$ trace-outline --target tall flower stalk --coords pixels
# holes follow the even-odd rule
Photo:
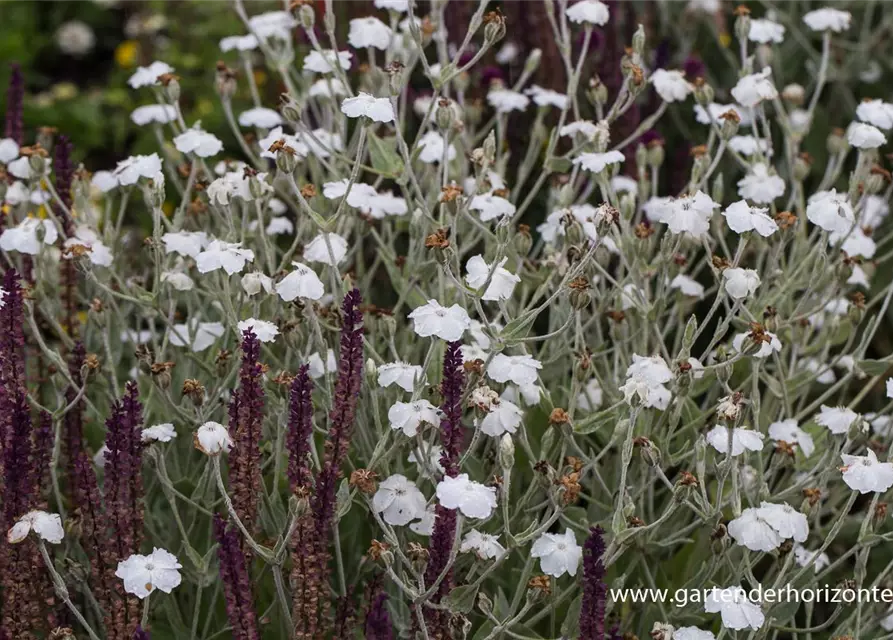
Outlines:
[[[11,64],[12,71],[7,91],[4,133],[4,137],[13,139],[20,147],[24,141],[24,126],[23,117],[24,95],[24,78],[18,64]]]
[[[106,570],[112,572],[120,561],[139,551],[144,535],[144,512],[141,464],[143,446],[141,440],[142,409],[136,382],[128,382],[123,398],[112,405],[112,413],[106,423],[106,474],[104,484],[106,506],[112,540],[112,556]],[[106,628],[111,638],[124,640],[132,635],[139,621],[139,603],[135,598],[126,595],[119,580],[110,579],[110,583],[115,585],[118,597],[112,600],[110,611],[106,611]]]
[[[240,383],[232,398],[229,408],[229,431],[234,444],[230,457],[229,477],[233,506],[238,517],[249,531],[255,528],[262,485],[260,461],[260,442],[262,431],[264,404],[264,393],[262,385],[263,365],[259,362],[260,352],[260,341],[250,329],[242,334],[242,360],[239,377]],[[248,547],[245,543],[243,547],[248,554]]]
[[[220,577],[223,589],[227,613],[232,629],[231,633],[234,640],[256,640],[260,638],[252,595],[251,584],[244,553],[241,548],[241,537],[235,528],[228,527],[226,522],[220,515],[215,515],[213,524],[215,538],[217,542]]]
[[[605,618],[607,595],[607,587],[604,581],[606,572],[602,558],[606,548],[603,536],[603,530],[599,527],[592,528],[583,548],[583,592],[579,623],[581,640],[603,640],[605,635]]]

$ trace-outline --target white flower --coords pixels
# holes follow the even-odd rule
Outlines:
[[[214,344],[225,332],[224,326],[218,322],[192,322],[188,324],[174,324],[169,335],[170,342],[173,346],[182,347],[190,347],[193,352],[202,352]]]
[[[221,151],[223,147],[222,141],[212,134],[197,128],[193,128],[187,130],[173,139],[176,149],[182,153],[194,153],[197,157],[206,158],[215,155]]]
[[[731,431],[731,442],[732,446],[731,453],[732,457],[740,455],[747,450],[752,451],[758,451],[762,449],[763,445],[763,434],[753,430],[745,428],[729,428],[717,424],[711,431],[706,434],[706,441],[720,453],[726,454],[729,453],[728,445]]]
[[[482,533],[474,529],[472,529],[465,534],[459,549],[460,553],[474,552],[481,560],[492,559],[496,559],[502,556],[506,550],[498,541],[498,536]]]
[[[853,122],[848,128],[847,133],[847,141],[854,147],[861,149],[874,149],[881,146],[886,143],[886,139],[881,130],[874,126],[869,124]]]
[[[696,236],[703,235],[709,231],[709,223],[714,211],[719,205],[699,189],[695,194],[669,200],[657,208],[655,214],[660,221],[668,225],[670,232],[675,234],[686,233]]]
[[[830,30],[838,33],[849,29],[851,18],[850,12],[829,8],[823,8],[806,13],[803,17],[803,21],[808,27],[814,31],[823,31]]]
[[[442,481],[437,484],[436,495],[442,506],[448,509],[459,509],[463,515],[469,518],[488,518],[497,504],[496,489],[470,480],[468,474],[463,473],[455,477],[445,476]]]
[[[124,580],[124,590],[128,593],[135,595],[141,599],[148,597],[156,588],[168,594],[181,583],[181,576],[179,570],[182,566],[174,555],[163,549],[153,548],[153,552],[147,556],[135,554],[118,563],[115,576]]]
[[[434,526],[436,519],[436,514],[434,505],[430,505],[425,511],[417,522],[410,524],[409,527],[414,533],[424,536],[431,536],[433,533]]]
[[[506,65],[511,63],[516,60],[520,52],[520,47],[514,42],[509,41],[504,44],[496,54],[496,62],[501,65]]]
[[[376,194],[363,205],[359,209],[376,219],[382,219],[387,216],[396,216],[405,215],[408,211],[408,207],[404,198],[395,196],[390,190],[379,194]]]
[[[778,504],[766,502],[762,502],[758,510],[762,518],[784,539],[792,539],[796,542],[803,543],[808,538],[809,528],[806,516],[789,505],[785,503]]]
[[[304,71],[315,72],[325,74],[333,72],[333,64],[336,58],[336,53],[332,50],[323,50],[321,54],[319,51],[313,50],[304,59],[303,67]],[[339,51],[337,54],[337,60],[342,69],[346,70],[350,69],[353,54],[349,51]]]
[[[539,405],[543,391],[542,387],[534,383],[529,384],[519,385],[508,384],[500,397],[502,400],[506,400],[517,404],[522,402],[527,407]]]
[[[809,550],[800,544],[796,544],[793,549],[795,560],[800,567],[807,567],[813,565],[815,573],[819,573],[821,570],[830,565],[830,559],[826,553],[819,553],[818,550],[814,551]]]
[[[507,400],[503,399],[492,406],[490,411],[483,419],[480,424],[481,430],[484,434],[494,437],[498,437],[506,433],[515,433],[517,429],[523,421],[523,412],[517,405]]]
[[[237,327],[240,335],[250,329],[254,334],[258,340],[265,343],[274,341],[279,332],[277,326],[271,322],[252,318],[238,322]]]
[[[504,383],[510,381],[520,386],[533,385],[538,379],[538,370],[542,369],[542,363],[526,354],[511,356],[500,353],[493,357],[486,371],[487,376],[497,382]]]
[[[705,290],[704,286],[688,276],[681,274],[677,274],[669,284],[671,288],[679,290],[684,295],[700,299],[704,297]]]
[[[748,204],[744,199],[730,205],[723,214],[726,218],[729,227],[738,234],[750,231],[755,231],[764,237],[768,237],[778,230],[778,225],[772,218],[767,215],[768,208],[755,207]]]
[[[333,349],[328,349],[326,353],[326,359],[324,363],[321,356],[318,352],[310,355],[307,359],[306,363],[309,367],[309,374],[312,379],[317,379],[322,377],[328,373],[333,373],[337,371],[337,363]]]
[[[37,255],[40,251],[41,244],[51,245],[55,243],[58,238],[58,232],[52,221],[48,219],[41,219],[28,217],[23,220],[15,227],[5,229],[0,236],[0,249],[7,251],[15,251],[30,255]]]
[[[261,107],[256,107],[241,113],[238,118],[239,125],[243,127],[257,127],[263,129],[269,129],[283,124],[283,120],[280,114],[272,109]]]
[[[619,164],[625,160],[625,156],[619,151],[613,150],[602,153],[582,153],[573,160],[573,164],[578,164],[583,169],[597,174],[603,171],[609,165]]]
[[[866,456],[857,456],[845,454],[840,454],[845,466],[841,468],[843,480],[850,488],[862,494],[872,492],[885,493],[893,484],[893,464],[886,462],[879,462],[877,457],[873,450],[869,448]]]
[[[820,412],[814,419],[818,425],[827,427],[834,435],[845,434],[857,419],[859,414],[843,406],[830,407],[823,404],[820,408]]]
[[[299,297],[311,300],[319,300],[325,293],[323,284],[315,272],[307,266],[297,262],[292,262],[294,270],[277,283],[275,288],[281,299],[287,302],[292,301]]]
[[[763,359],[770,356],[775,352],[781,352],[782,345],[776,334],[769,332],[764,332],[768,340],[760,340],[758,350],[751,357]],[[733,339],[732,345],[736,352],[740,352],[744,349],[746,339],[752,341],[750,333],[741,333],[735,335]]]
[[[749,508],[744,510],[740,516],[731,521],[728,525],[728,533],[737,543],[753,551],[769,552],[779,547],[784,539],[774,527],[769,523],[760,509],[754,508]]]
[[[424,378],[422,367],[401,362],[395,362],[393,363],[387,363],[379,366],[377,371],[378,375],[378,382],[381,387],[388,387],[393,384],[395,384],[410,393],[413,391],[416,378],[420,381]]]
[[[670,400],[670,393],[663,385],[673,379],[673,374],[664,359],[659,356],[646,357],[634,354],[632,363],[626,370],[627,379],[620,389],[623,393],[625,401],[631,404],[634,397],[638,396],[645,407],[665,410]]]
[[[752,124],[750,116],[747,109],[737,104],[730,104],[710,103],[706,110],[698,103],[694,107],[697,122],[701,124],[708,125],[712,122],[718,125],[722,125],[721,116],[730,111],[734,111],[739,118],[741,127],[746,127]]]
[[[208,455],[216,455],[222,452],[228,452],[232,447],[234,443],[226,427],[216,422],[209,421],[201,425],[197,430],[194,436],[194,440],[195,448]]]
[[[588,120],[579,120],[571,123],[562,127],[558,133],[562,136],[570,136],[572,137],[578,134],[590,141],[594,139],[599,130],[596,124]]]
[[[138,67],[128,80],[129,86],[134,89],[146,86],[159,85],[158,77],[165,74],[172,73],[175,69],[163,62],[155,61],[147,67]]]
[[[377,98],[367,93],[359,92],[357,96],[343,100],[341,104],[341,110],[347,117],[354,118],[366,117],[375,122],[390,122],[394,121],[394,113],[392,105],[388,98]]]
[[[0,138],[0,164],[7,164],[19,156],[19,146],[13,138]]]
[[[531,557],[540,559],[540,566],[543,573],[557,578],[567,573],[574,577],[582,559],[582,548],[576,542],[575,536],[571,528],[566,528],[565,534],[544,533],[533,543],[530,553]]]
[[[298,26],[296,19],[290,12],[284,11],[272,11],[252,16],[249,20],[249,26],[252,32],[262,39],[276,38],[280,40],[287,41],[291,40],[291,30]]]
[[[602,405],[603,399],[603,392],[597,378],[592,378],[586,384],[581,392],[577,395],[577,407],[584,411],[595,411]]]
[[[113,260],[113,256],[110,249],[100,241],[98,234],[89,227],[85,225],[79,225],[75,230],[74,236],[67,238],[63,244],[63,248],[67,249],[77,246],[85,248],[90,261],[94,265],[107,267],[111,265]],[[63,252],[63,257],[69,259],[74,256],[69,252]]]
[[[162,423],[142,429],[141,434],[141,440],[143,443],[150,442],[169,442],[176,437],[176,431],[173,423]]]
[[[584,23],[601,26],[607,23],[610,17],[608,6],[598,0],[580,0],[566,9],[566,16],[571,22],[578,23]]]
[[[859,104],[856,110],[856,114],[859,119],[881,129],[888,130],[893,128],[893,104],[891,104],[879,99],[870,99],[864,101]]]
[[[807,218],[825,231],[847,234],[855,223],[855,218],[852,206],[848,203],[847,193],[837,193],[835,188],[829,191],[819,191],[812,195],[808,200],[806,212]]]
[[[828,243],[832,246],[840,242],[840,250],[844,252],[851,257],[861,256],[868,259],[873,258],[877,249],[877,245],[873,238],[867,235],[862,228],[857,226],[848,234],[844,234],[833,232],[828,236]]]
[[[731,91],[732,95],[738,103],[746,107],[754,107],[764,100],[771,100],[777,97],[778,93],[770,79],[771,73],[771,68],[767,67],[760,72],[752,74],[742,77]]]
[[[161,239],[165,246],[165,250],[167,254],[175,252],[184,257],[197,258],[204,248],[208,243],[208,235],[204,232],[170,232],[164,234]]]
[[[43,540],[52,544],[60,544],[65,536],[60,515],[39,510],[35,510],[27,513],[19,518],[15,524],[9,530],[7,534],[7,540],[9,544],[15,544],[24,540],[32,531]]]
[[[715,636],[712,632],[702,630],[696,627],[679,627],[673,633],[672,638],[675,640],[715,640]]]
[[[249,249],[241,249],[241,243],[228,243],[217,240],[213,240],[206,249],[196,256],[196,265],[200,273],[208,273],[222,268],[229,275],[241,272],[246,263],[254,261],[254,252]]]
[[[160,282],[168,282],[176,291],[191,291],[194,287],[194,281],[185,273],[174,271],[166,271],[161,274]]]
[[[893,398],[893,378],[891,378],[886,380],[885,385],[885,392],[887,398]]]
[[[710,613],[720,613],[723,626],[735,630],[749,628],[755,630],[761,628],[765,621],[765,617],[759,605],[751,602],[747,598],[744,590],[739,585],[723,589],[713,588],[704,602],[705,612]]]
[[[467,312],[456,303],[448,308],[441,305],[438,301],[431,299],[426,304],[413,310],[407,317],[413,320],[413,330],[419,337],[427,337],[436,336],[449,342],[459,340],[470,325],[470,319]]]
[[[161,158],[156,153],[149,155],[132,156],[117,163],[114,175],[118,182],[122,186],[127,186],[135,184],[141,177],[145,178],[154,179],[161,174],[162,166]]]
[[[346,239],[339,235],[334,233],[320,233],[304,248],[304,258],[309,261],[314,262],[318,262],[332,266],[338,265],[344,258],[347,252],[347,243]]]
[[[760,151],[765,155],[771,155],[771,149],[769,143],[766,139],[758,139],[751,135],[736,135],[731,138],[728,143],[728,147],[732,150],[744,156],[754,156]]]
[[[413,437],[417,434],[420,424],[426,423],[438,428],[441,420],[441,411],[427,400],[418,400],[413,402],[397,402],[388,409],[388,419],[392,430],[401,430],[407,437]]]
[[[776,441],[782,441],[792,445],[795,444],[799,446],[805,457],[810,457],[815,449],[814,441],[811,435],[799,427],[796,420],[792,419],[786,419],[781,421],[770,424],[768,430],[769,437]]]
[[[531,96],[535,104],[541,107],[553,106],[559,109],[565,109],[568,104],[568,99],[567,95],[557,92],[553,90],[544,88],[537,85],[533,85],[524,92],[528,95]]]
[[[294,230],[294,226],[291,220],[290,220],[284,216],[275,216],[277,217],[272,217],[265,230],[267,235],[282,235],[291,234]]]
[[[374,187],[365,183],[355,182],[351,185],[347,178],[333,182],[328,182],[323,184],[323,193],[324,197],[331,200],[341,198],[346,196],[347,204],[353,207],[358,208],[367,206],[379,195]]]
[[[521,280],[519,276],[511,273],[502,266],[507,263],[507,258],[503,258],[495,267],[489,284],[481,299],[488,301],[499,300],[506,300],[511,298],[516,284]],[[486,283],[492,267],[486,263],[482,255],[476,255],[469,259],[466,265],[467,274],[465,280],[468,285],[475,289],[480,289]]]
[[[255,35],[250,34],[242,36],[230,36],[222,38],[219,43],[219,48],[224,52],[235,50],[242,52],[256,49],[258,45],[258,41]]]
[[[243,289],[248,296],[252,296],[258,294],[262,290],[269,294],[273,291],[274,286],[271,278],[265,274],[256,271],[244,274],[239,282]]]
[[[786,188],[784,180],[780,177],[769,172],[768,167],[762,163],[756,163],[751,166],[751,170],[745,177],[738,181],[738,194],[743,198],[749,199],[759,204],[768,204],[784,194]]]
[[[502,88],[496,88],[489,91],[487,95],[488,102],[497,112],[502,114],[514,111],[524,111],[530,103],[530,98],[519,92]]]
[[[428,164],[441,163],[444,157],[444,146],[445,142],[443,136],[436,131],[429,131],[420,138],[417,146],[421,150],[418,156],[419,160]],[[450,144],[447,154],[447,160],[452,161],[456,156],[456,150],[454,145]]]
[[[778,43],[783,43],[786,28],[782,25],[769,19],[751,19],[748,37],[750,41],[766,44],[771,42]]]
[[[692,86],[685,78],[683,72],[676,70],[656,69],[652,74],[650,79],[656,91],[662,100],[668,103],[686,100],[689,95],[693,90]]]
[[[356,49],[373,48],[384,50],[388,49],[392,35],[392,30],[378,18],[371,17],[359,18],[350,20],[350,25],[348,39],[349,44]]]
[[[312,84],[308,93],[309,97],[321,98],[330,98],[338,96],[347,96],[347,91],[342,81],[336,78],[321,78]],[[305,70],[306,68],[306,59],[305,57]]]
[[[408,10],[408,0],[374,0],[374,6],[377,8],[402,13],[406,13]]]
[[[30,160],[28,157],[23,156],[14,160],[8,164],[7,169],[8,173],[23,180],[31,180],[35,178],[34,172],[31,167]]]
[[[426,499],[414,482],[399,474],[393,474],[379,484],[378,489],[372,499],[372,505],[377,513],[381,513],[385,522],[394,526],[404,526],[414,520],[423,516],[426,509]]]
[[[468,206],[469,210],[479,211],[481,221],[486,222],[500,217],[512,215],[516,212],[516,207],[510,202],[502,197],[489,193],[474,196]]]
[[[140,127],[150,123],[167,124],[177,119],[177,110],[171,105],[148,105],[137,107],[131,114],[131,121]]]
[[[734,268],[728,268],[723,271],[723,278],[725,289],[729,296],[735,299],[742,299],[754,293],[761,283],[758,273],[754,269]]]

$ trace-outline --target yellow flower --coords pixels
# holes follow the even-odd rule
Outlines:
[[[131,68],[136,66],[139,52],[139,44],[133,40],[127,40],[119,44],[114,53],[114,57],[117,65],[122,68]]]
[[[165,201],[162,206],[162,210],[165,216],[170,217],[174,210],[174,204],[170,201]]]
[[[9,214],[10,210],[11,210],[10,205],[6,204],[3,204],[0,208],[0,214],[1,212],[4,216]]]
[[[267,83],[268,77],[266,73],[262,70],[259,69],[254,71],[253,75],[256,83],[258,87],[263,87]]]
[[[724,32],[719,35],[719,41],[720,45],[724,48],[728,48],[730,46],[732,39],[730,34]]]

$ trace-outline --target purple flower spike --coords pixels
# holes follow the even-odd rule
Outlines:
[[[20,147],[24,141],[23,107],[24,103],[24,79],[18,64],[11,64],[12,70],[7,92],[5,123],[5,130],[4,137],[12,138]]]
[[[240,548],[241,540],[237,530],[227,527],[226,521],[219,515],[215,515],[213,523],[215,537],[218,544],[218,553],[220,576],[223,587],[228,618],[232,627],[232,639],[237,640],[256,640],[260,638],[254,608],[248,571],[245,562],[245,556]]]
[[[459,472],[458,463],[461,451],[463,437],[461,424],[462,408],[462,395],[465,384],[465,376],[460,341],[449,342],[444,356],[442,387],[443,403],[441,407],[443,414],[440,427],[443,453],[440,461],[445,470],[445,474],[451,477],[457,476]]]
[[[606,572],[602,559],[606,547],[603,536],[603,530],[599,527],[593,527],[584,545],[583,574],[583,592],[580,616],[580,640],[603,640],[605,632],[605,620],[607,589],[604,579]]]
[[[311,478],[311,472],[309,464],[309,458],[312,434],[312,424],[313,408],[311,398],[313,384],[309,376],[309,365],[303,365],[291,385],[290,393],[289,416],[287,436],[287,444],[289,453],[288,474],[291,489],[293,493],[301,489],[309,489]]]
[[[365,640],[393,640],[393,629],[389,614],[387,607],[388,595],[383,592],[379,592],[374,598],[371,604],[365,620]]]
[[[250,328],[243,333],[242,346],[242,361],[239,387],[233,395],[229,409],[229,431],[234,443],[230,456],[230,478],[231,496],[236,513],[244,525],[251,529],[256,521],[261,487],[260,444],[262,433],[264,406],[264,394],[262,386],[263,367],[259,361],[260,353],[260,341]]]

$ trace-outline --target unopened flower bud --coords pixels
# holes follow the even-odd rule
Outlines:
[[[276,164],[278,169],[283,173],[288,175],[292,174],[297,166],[298,159],[295,150],[285,145],[276,152]]]
[[[513,468],[515,460],[515,447],[511,436],[509,433],[505,433],[501,438],[499,443],[498,458],[499,463],[504,473],[508,473]]]
[[[307,3],[301,5],[297,13],[297,18],[301,25],[305,30],[309,30],[313,28],[315,23],[315,13],[313,7]]]
[[[736,11],[737,17],[735,21],[734,28],[737,39],[741,42],[748,42],[751,24],[750,10],[740,6]]]
[[[606,121],[602,120],[597,123],[595,134],[593,138],[593,142],[596,152],[601,153],[605,152],[610,142],[610,124]]]
[[[648,159],[648,148],[643,144],[641,143],[637,145],[635,155],[636,163],[640,174],[645,173],[645,168],[647,167]]]
[[[252,175],[249,179],[249,191],[252,196],[258,199],[262,198],[264,194],[264,190],[263,185],[256,175]]]
[[[721,172],[716,175],[713,183],[711,191],[711,196],[715,202],[722,202],[724,194],[724,178]]]
[[[886,185],[886,181],[883,175],[871,172],[865,180],[864,183],[865,192],[869,194],[878,194]]]
[[[532,238],[529,226],[524,224],[519,224],[518,228],[513,240],[514,247],[517,253],[522,257],[527,256],[532,246]]]
[[[649,165],[653,167],[658,168],[664,163],[665,154],[663,144],[654,144],[648,146],[647,153],[647,160]]]
[[[835,128],[828,137],[826,143],[828,151],[830,154],[834,155],[845,152],[848,148],[849,145],[847,141],[843,129]]]
[[[781,93],[783,99],[791,106],[799,106],[803,104],[805,100],[805,90],[803,86],[799,84],[789,84],[784,87]]]
[[[216,91],[223,101],[228,101],[236,93],[236,73],[227,67],[223,61],[218,61],[216,68],[217,69],[215,83],[215,87]]]
[[[486,137],[482,146],[484,160],[488,163],[492,165],[495,160],[496,154],[496,140],[494,131],[491,130]]]
[[[573,308],[579,311],[588,307],[591,301],[591,286],[588,279],[583,276],[579,276],[573,280],[568,285],[570,289],[569,300]]]
[[[644,54],[646,39],[645,31],[643,25],[639,24],[637,29],[632,38],[632,48],[634,53],[641,58]]]
[[[455,113],[451,105],[451,101],[446,98],[441,98],[436,109],[435,117],[438,127],[443,130],[448,130],[453,126]]]
[[[714,101],[714,91],[710,84],[706,82],[699,82],[695,84],[694,96],[698,104],[705,108]]]
[[[506,35],[506,23],[505,18],[498,9],[487,13],[484,17],[485,26],[484,33],[485,39],[491,46],[501,40]]]
[[[589,80],[589,85],[585,95],[593,105],[604,105],[608,99],[608,91],[606,86],[601,82],[600,78],[596,75]]]
[[[477,595],[477,605],[479,610],[485,615],[489,614],[493,609],[493,603],[491,599],[483,592],[479,592]]]
[[[301,118],[301,109],[299,105],[290,94],[283,94],[281,98],[280,108],[280,112],[285,120],[292,123],[300,122]]]
[[[542,58],[542,49],[536,48],[531,51],[525,62],[524,73],[529,75],[534,73],[539,66]]]

